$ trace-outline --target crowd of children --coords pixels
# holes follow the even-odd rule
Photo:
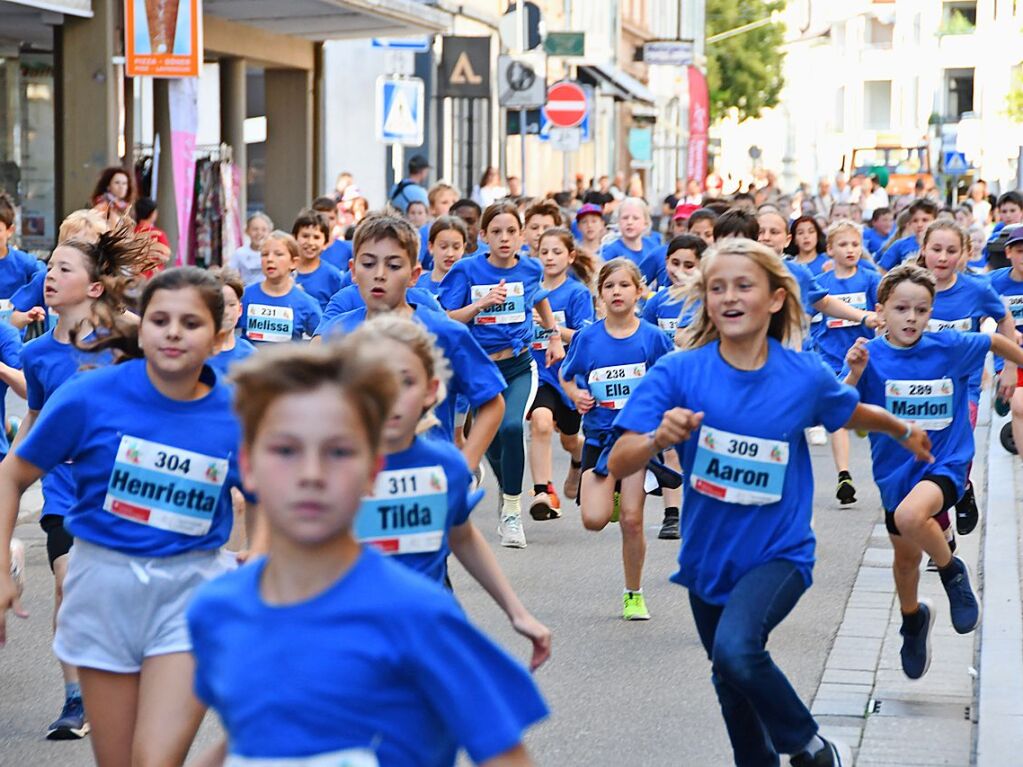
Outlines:
[[[928,198],[910,202],[897,229],[890,209],[876,208],[865,228],[837,204],[828,222],[742,199],[678,205],[662,240],[642,198],[585,202],[571,215],[552,200],[501,199],[483,208],[442,182],[404,210],[370,213],[342,237],[333,198],[318,198],[283,232],[262,212],[247,220],[247,241],[222,268],[165,267],[165,247],[147,226],[86,210],[68,216],[46,264],[12,247],[14,208],[0,197],[0,413],[7,390],[27,399],[28,413],[12,443],[0,442],[0,646],[8,610],[23,618],[24,547],[13,537],[21,495],[41,477],[46,548],[55,583],[54,646],[65,684],[65,705],[46,735],[57,740],[91,736],[98,765],[183,764],[207,706],[218,712],[226,735],[197,765],[452,765],[461,748],[479,765],[530,765],[522,735],[549,712],[530,673],[472,625],[452,596],[446,561],[452,553],[531,645],[531,671],[550,658],[552,632],[529,612],[502,571],[487,539],[495,522],[500,546],[523,550],[529,525],[577,516],[588,531],[618,523],[622,538],[623,620],[651,619],[643,589],[646,496],[662,495],[665,514],[657,538],[682,541],[675,581],[687,589],[696,630],[707,653],[736,764],[850,765],[847,747],[820,737],[816,720],[766,650],[767,638],[810,587],[815,560],[810,450],[830,433],[841,507],[856,503],[848,429],[870,434],[872,466],[894,550],[893,574],[902,612],[901,668],[913,680],[927,672],[936,607],[917,595],[924,551],[947,592],[951,624],[961,634],[977,628],[981,609],[954,540],[979,524],[969,474],[985,360],[997,354],[997,394],[1022,445],[1023,226],[1001,234],[1009,266],[984,274],[968,264],[989,264],[970,233]],[[485,458],[500,490],[492,523],[480,508]],[[998,201],[1008,225],[1023,215],[1023,197],[1013,192]],[[554,435],[570,465],[565,477],[554,477]],[[237,524],[242,551],[223,550]]]

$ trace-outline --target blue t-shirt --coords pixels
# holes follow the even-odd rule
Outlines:
[[[319,267],[312,272],[304,274],[296,270],[294,274],[296,282],[305,292],[316,300],[322,311],[329,302],[332,296],[341,289],[342,273],[335,267],[329,263],[321,260]]]
[[[321,259],[334,267],[341,272],[349,272],[349,266],[353,251],[353,242],[342,239],[336,239],[334,242],[327,246],[321,254]]]
[[[239,321],[242,336],[254,344],[284,342],[302,339],[303,335],[312,335],[320,321],[322,312],[317,301],[296,285],[284,296],[270,296],[263,290],[261,282],[246,287],[242,299],[242,315]]]
[[[595,321],[595,312],[593,299],[587,288],[578,281],[566,279],[564,283],[548,293],[547,297],[559,327],[565,327],[577,331]],[[559,376],[562,360],[547,368],[546,361],[546,353],[552,332],[534,323],[532,351],[538,371],[539,383],[549,385],[558,391],[567,405],[575,408],[561,387]]]
[[[783,262],[797,282],[803,307],[807,315],[811,317],[811,322],[819,322],[822,318],[817,315],[813,305],[828,295],[828,291],[821,286],[811,271],[806,266],[786,258]]]
[[[1005,267],[991,272],[988,276],[990,285],[1001,298],[1005,309],[1011,313],[1017,330],[1023,330],[1023,280],[1015,280],[1012,273],[1012,267]]]
[[[615,240],[603,246],[600,253],[600,258],[606,262],[618,257],[626,258],[634,262],[639,268],[647,283],[647,287],[652,287],[657,280],[658,273],[665,268],[665,255],[667,247],[654,240],[649,240],[644,238],[642,242],[642,249],[636,252],[627,247],[622,239]]]
[[[875,334],[861,323],[835,318],[829,318],[817,324],[816,345],[821,356],[837,375],[845,365],[845,355],[859,337],[872,338]],[[858,309],[872,312],[877,304],[876,293],[880,278],[877,272],[858,267],[853,275],[844,279],[838,278],[833,270],[820,274],[817,279],[820,285],[836,298]]]
[[[346,313],[365,307],[365,303],[362,298],[357,285],[348,285],[337,292],[331,299],[323,313],[322,324]],[[431,292],[418,287],[408,288],[406,295],[407,302],[437,313],[443,313],[443,310],[437,300]],[[317,328],[317,335],[322,334],[321,330]]]
[[[959,273],[954,284],[949,288],[935,294],[932,315],[927,327],[927,332],[936,332],[949,329],[964,332],[978,332],[983,319],[990,316],[997,321],[1004,316],[1006,309],[1001,298],[984,276],[976,276],[966,273]],[[983,359],[970,376],[969,391],[971,401],[979,403],[983,371]]]
[[[419,228],[420,243],[419,260],[425,272],[429,272],[433,267],[433,258],[429,251],[429,232],[433,222],[428,222]]]
[[[614,424],[617,428],[645,434],[658,428],[664,413],[677,406],[705,414],[701,427],[687,441],[677,446],[685,476],[680,569],[671,579],[689,589],[702,600],[717,605],[725,604],[736,583],[754,568],[777,559],[793,562],[810,585],[816,541],[812,529],[813,471],[803,429],[820,423],[832,431],[847,423],[858,403],[857,391],[839,382],[815,353],[792,351],[770,338],[767,360],[761,368],[750,371],[734,369],[720,355],[718,342],[668,355],[651,369]]]
[[[45,268],[35,273],[29,282],[17,289],[10,299],[15,311],[26,312],[35,307],[45,307],[44,292],[46,273]]]
[[[583,429],[587,438],[596,441],[609,431],[617,415],[631,398],[632,393],[658,360],[674,348],[663,332],[651,324],[640,321],[637,330],[628,338],[615,338],[607,332],[604,320],[600,320],[576,333],[562,366],[561,374],[563,378],[590,392],[595,401],[594,407],[583,416]]]
[[[417,282],[415,288],[428,291],[435,296],[439,295],[440,287],[441,283],[433,281],[432,270],[428,271],[424,270]]]
[[[482,763],[519,745],[526,728],[546,717],[548,710],[527,670],[472,625],[451,595],[443,587],[365,547],[352,568],[320,594],[298,604],[274,605],[265,603],[258,588],[267,560],[261,559],[202,586],[186,612],[196,661],[195,690],[199,699],[217,711],[224,725],[231,755],[253,758],[298,758],[353,749],[363,750],[388,767],[453,767],[459,748],[464,748],[475,763]],[[330,764],[364,764],[340,759]]]
[[[892,437],[875,433],[870,434],[874,479],[880,490],[883,507],[892,513],[920,480],[927,474],[945,476],[954,482],[960,496],[964,490],[968,466],[974,455],[974,442],[969,419],[968,394],[970,375],[981,365],[990,347],[990,337],[978,333],[945,331],[925,334],[910,348],[895,347],[884,337],[877,337],[866,344],[870,358],[857,385],[863,402],[883,407],[904,420],[915,423],[928,431],[935,461],[932,465],[918,460]]]
[[[16,369],[22,369],[22,353],[23,349],[20,332],[12,326],[7,324],[0,324],[0,361],[9,366]],[[5,383],[0,381],[0,427],[6,424],[6,396],[9,386]],[[9,443],[6,433],[6,428],[0,428],[0,457],[6,456],[9,449]]]
[[[884,269],[888,271],[902,263],[908,258],[912,256],[918,252],[920,247],[916,235],[910,234],[894,242],[883,254],[878,261],[879,265]]]
[[[471,511],[482,497],[484,491],[472,491],[473,477],[463,456],[451,442],[417,437],[408,449],[387,456],[384,467],[376,478],[373,495],[364,498],[353,525],[357,539],[442,585],[447,575],[446,559],[450,551],[448,536],[451,529],[467,522]]]
[[[207,363],[216,371],[221,378],[226,378],[234,364],[247,358],[256,351],[255,346],[244,338],[238,336],[235,340],[235,345],[231,350],[222,351],[208,359]]]
[[[795,256],[793,259],[795,263],[799,263],[808,268],[815,277],[819,277],[824,271],[824,267],[830,260],[829,256],[825,253],[818,253],[814,259],[806,263],[795,261]]]
[[[516,354],[531,347],[533,332],[532,309],[548,295],[540,285],[544,269],[536,259],[519,256],[511,268],[499,268],[490,263],[486,256],[462,257],[454,264],[442,282],[439,297],[440,303],[445,310],[460,309],[483,297],[503,279],[507,290],[507,301],[477,314],[469,325],[472,334],[488,354],[511,348]]]
[[[699,305],[693,305],[686,309],[686,298],[672,299],[670,288],[666,287],[658,291],[645,305],[641,315],[643,320],[659,328],[666,336],[673,346],[675,342],[675,333],[677,329],[687,327],[695,317]]]
[[[0,299],[11,299],[18,289],[28,284],[38,272],[43,272],[45,277],[45,264],[34,257],[11,246],[6,256],[0,259]],[[8,318],[10,313],[10,306],[6,307]]]
[[[447,396],[435,407],[435,414],[441,423],[437,430],[442,437],[450,441],[454,440],[455,403],[458,396],[465,396],[471,408],[477,408],[504,392],[507,387],[505,380],[494,362],[489,358],[464,325],[449,318],[442,312],[436,312],[413,304],[413,319],[421,324],[435,336],[436,343],[448,360],[453,375],[447,385]],[[336,333],[350,333],[366,320],[367,309],[363,307],[324,321],[317,330],[317,334],[326,337]]]
[[[66,344],[56,340],[51,330],[26,344],[22,350],[21,359],[27,387],[27,403],[29,410],[40,411],[56,390],[84,366],[102,367],[110,364],[112,358],[109,352],[92,353],[80,350],[70,343]],[[64,516],[75,500],[74,481],[70,463],[59,463],[42,477],[43,501],[42,516]]]
[[[874,257],[884,244],[886,238],[870,226],[865,226],[862,231],[863,247]]]
[[[74,537],[130,555],[158,557],[221,547],[229,538],[233,517],[230,487],[241,487],[236,458],[242,433],[232,410],[230,388],[220,383],[211,367],[203,368],[202,380],[213,387],[204,397],[193,401],[171,400],[158,391],[148,377],[145,360],[139,359],[76,376],[57,389],[43,407],[27,438],[15,449],[18,456],[46,473],[67,460],[74,462],[75,502],[65,516],[65,527]]]

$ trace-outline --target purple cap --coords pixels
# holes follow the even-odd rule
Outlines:
[[[1003,246],[1007,246],[1023,242],[1023,225],[1015,225],[1017,226],[1007,227],[1010,231],[1009,231]]]
[[[596,215],[603,216],[603,212],[601,207],[592,203],[588,203],[581,206],[576,213],[575,220],[578,222],[584,215]]]

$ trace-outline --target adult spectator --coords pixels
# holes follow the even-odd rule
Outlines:
[[[114,166],[103,170],[97,182],[90,200],[91,207],[101,213],[110,222],[115,223],[129,214],[130,210],[135,198],[134,184],[130,173],[122,167]]]
[[[852,201],[854,190],[849,184],[844,173],[840,171],[835,176],[834,186],[832,190],[832,196],[835,202],[843,203]]]
[[[488,166],[485,170],[477,187],[473,189],[471,196],[484,210],[490,205],[498,200],[510,195],[510,190],[500,184],[500,173],[496,167]]]
[[[979,179],[970,186],[966,203],[971,208],[973,216],[973,222],[982,227],[986,227],[990,220],[992,208],[991,204],[988,198],[987,185],[983,179]]]
[[[675,182],[675,187],[673,192],[664,198],[662,206],[662,213],[666,216],[673,216],[676,208],[680,202],[684,201],[685,180],[681,178],[677,178]]]
[[[871,174],[868,179],[868,183],[869,191],[864,198],[862,206],[863,210],[863,214],[865,218],[872,218],[873,211],[880,207],[889,207],[889,200],[888,193],[881,184],[879,178],[876,174]]]
[[[834,197],[831,193],[831,186],[830,179],[826,176],[821,176],[818,182],[817,192],[812,199],[816,214],[826,217],[830,217],[831,208],[835,201]]]
[[[429,174],[430,165],[427,159],[419,154],[415,154],[408,161],[408,172],[406,177],[394,186],[389,198],[390,204],[403,214],[406,212],[409,203],[414,201],[423,203],[424,206],[428,206],[428,194],[425,187]]]

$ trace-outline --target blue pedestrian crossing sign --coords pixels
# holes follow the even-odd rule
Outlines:
[[[945,174],[956,176],[963,175],[971,168],[963,152],[953,151],[945,151],[943,158],[943,166]]]
[[[386,144],[400,144],[406,146],[421,146],[424,141],[425,104],[425,91],[423,79],[411,78],[394,79],[382,77],[377,79],[375,126],[377,139]]]

